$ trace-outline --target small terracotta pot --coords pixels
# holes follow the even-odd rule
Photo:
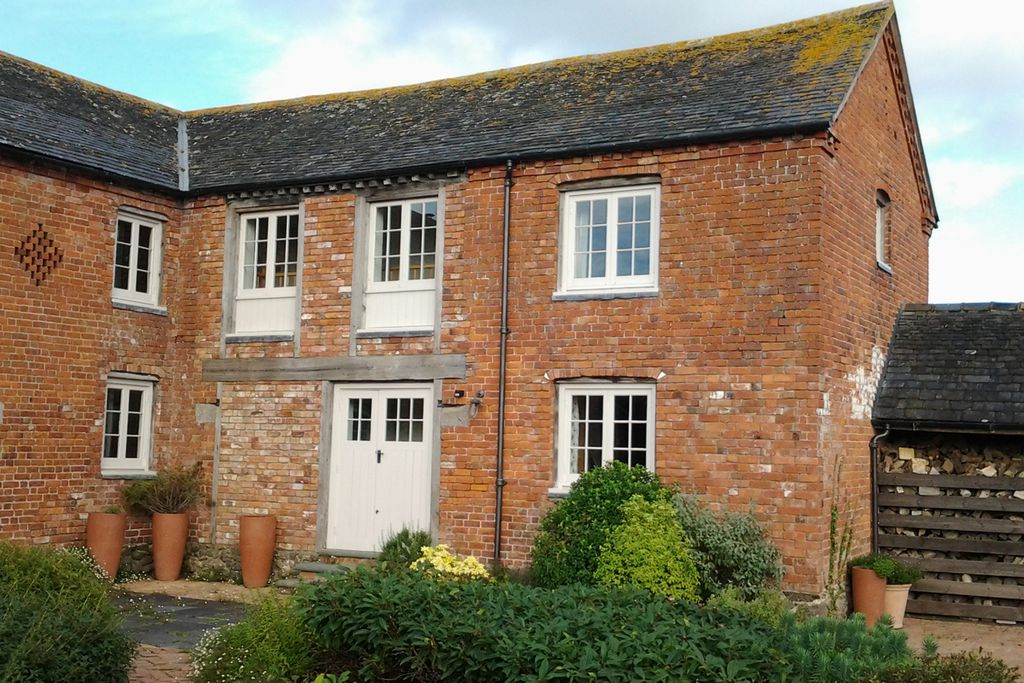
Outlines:
[[[117,575],[123,547],[127,516],[125,513],[89,512],[86,530],[86,545],[90,554],[107,575],[113,580]]]
[[[189,523],[189,513],[154,513],[152,524],[154,577],[159,581],[173,581],[179,578],[184,557]]]
[[[276,518],[271,515],[242,515],[240,519],[240,533],[239,537],[241,569],[243,584],[247,587],[266,587],[271,574],[276,537]]]
[[[851,571],[852,579],[852,592],[853,610],[864,615],[867,628],[871,629],[883,612],[886,584],[885,579],[877,575],[873,569],[862,567],[853,567]]]
[[[911,584],[901,584],[889,585],[887,584],[885,589],[884,602],[884,613],[889,614],[892,619],[892,625],[894,629],[902,629],[904,625],[904,620]]]

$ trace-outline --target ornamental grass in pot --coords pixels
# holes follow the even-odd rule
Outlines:
[[[86,547],[97,564],[111,580],[116,578],[123,548],[127,516],[117,505],[105,507],[102,512],[89,512],[86,527]]]
[[[189,521],[189,512],[199,500],[201,495],[200,480],[201,465],[197,463],[191,468],[172,468],[158,472],[155,478],[133,482],[125,487],[123,494],[126,506],[131,511],[152,515],[153,562],[155,578],[160,581],[172,581],[179,578],[184,557]]]

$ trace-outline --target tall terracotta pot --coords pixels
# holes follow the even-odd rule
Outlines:
[[[186,511],[182,513],[154,513],[152,523],[154,576],[159,581],[173,581],[179,578],[184,557],[188,531],[189,515]]]
[[[88,515],[86,531],[86,545],[90,554],[96,562],[111,579],[116,578],[119,566],[124,543],[127,515],[123,513],[91,512]]]
[[[271,515],[243,515],[240,519],[240,556],[243,584],[247,587],[266,587],[271,574],[276,537],[276,518]]]
[[[864,615],[867,628],[872,628],[883,612],[886,584],[885,579],[878,576],[873,569],[864,567],[853,567],[851,571],[852,579],[852,588],[853,610]]]
[[[892,619],[892,624],[894,629],[902,629],[904,625],[904,620],[911,584],[887,584],[885,588],[884,603],[884,613],[889,614]]]

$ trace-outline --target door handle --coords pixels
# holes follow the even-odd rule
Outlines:
[[[382,452],[379,448],[376,452],[377,464],[381,463]]]

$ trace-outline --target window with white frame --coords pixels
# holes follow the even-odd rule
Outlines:
[[[564,194],[561,239],[561,291],[565,293],[580,292],[608,292],[653,291],[657,289],[660,189],[656,184],[616,189],[570,191]]]
[[[119,302],[152,306],[157,306],[159,302],[161,263],[161,240],[162,226],[160,222],[155,220],[122,213],[118,215],[116,223],[112,299]]]
[[[557,477],[556,488],[567,488],[583,473],[616,461],[632,466],[641,466],[654,470],[654,412],[655,388],[653,384],[598,383],[563,383],[558,388],[557,463]]]
[[[104,473],[149,472],[150,460],[152,436],[154,383],[151,379],[125,375],[111,375],[107,380],[101,470]]]
[[[380,331],[431,330],[434,324],[439,233],[438,202],[435,197],[370,204],[369,220],[369,258],[363,329]]]
[[[876,241],[876,262],[883,269],[891,272],[890,260],[891,240],[890,236],[889,217],[890,197],[882,190],[877,190],[876,195],[876,219],[875,223]]]
[[[240,217],[238,267],[236,290],[235,333],[287,334],[293,332],[295,323],[295,307],[300,255],[300,236],[299,214],[295,209],[243,214]]]

